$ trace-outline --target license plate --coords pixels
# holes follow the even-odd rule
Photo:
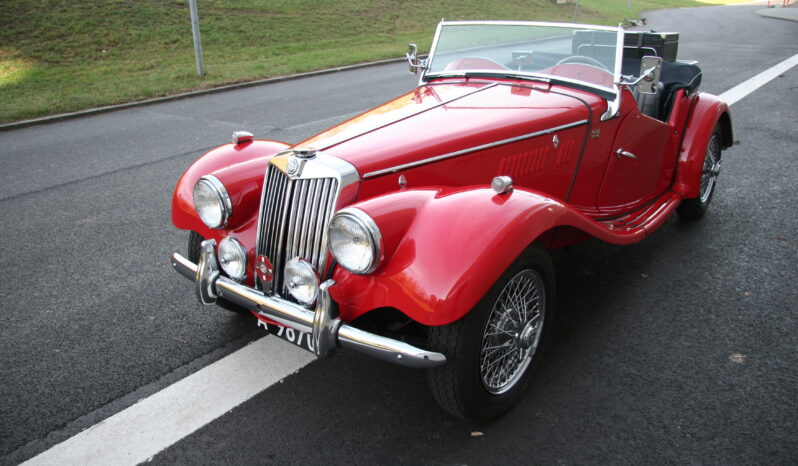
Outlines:
[[[313,353],[314,349],[311,334],[290,328],[268,323],[258,319],[258,326],[263,327],[271,334]]]

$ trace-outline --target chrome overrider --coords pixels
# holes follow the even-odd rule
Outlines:
[[[195,264],[178,253],[172,254],[172,265],[178,273],[195,282],[198,298],[204,304],[214,304],[218,298],[222,298],[289,328],[312,334],[315,354],[320,358],[330,357],[338,346],[346,348],[386,361],[413,368],[428,368],[444,364],[447,360],[443,354],[424,350],[400,341],[363,331],[341,321],[337,314],[337,309],[329,294],[329,288],[335,284],[331,278],[320,285],[319,294],[314,311],[276,296],[268,296],[260,291],[241,284],[221,275],[214,250],[216,243],[213,239],[202,242],[199,263]]]

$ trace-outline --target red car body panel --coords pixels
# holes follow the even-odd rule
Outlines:
[[[700,191],[700,181],[703,168],[704,158],[707,145],[716,127],[720,126],[722,147],[730,147],[733,143],[731,120],[728,105],[716,96],[702,93],[696,96],[696,102],[689,121],[684,131],[684,138],[682,143],[678,160],[678,167],[673,185],[673,190],[684,198],[694,198],[698,196]]]
[[[358,117],[297,145],[324,149],[325,153],[341,158],[353,164],[361,175],[367,177],[377,171],[529,134],[555,127],[588,120],[589,116],[584,99],[600,100],[588,93],[578,98],[565,94],[550,92],[546,89],[520,88],[512,86],[512,82],[498,83],[470,83],[423,86],[385,105],[367,113],[380,115],[379,126],[370,123],[373,119]],[[577,152],[569,162],[575,162],[584,136],[584,126],[577,133],[568,137],[578,139],[578,143],[570,143],[570,152]],[[439,89],[447,89],[447,93],[460,95],[456,100],[448,100],[439,94]],[[400,118],[392,122],[383,121],[382,115],[396,113]],[[447,185],[445,180],[435,179],[432,184]],[[526,144],[539,144],[538,140],[527,140]],[[454,185],[469,184],[459,179]],[[450,170],[441,167],[437,172],[442,173]],[[468,176],[470,170],[463,170],[460,174]]]
[[[218,242],[226,236],[231,235],[235,237],[249,249],[247,284],[254,285],[251,267],[254,262],[254,247],[256,239],[258,211],[263,182],[263,175],[271,156],[289,147],[286,143],[260,140],[237,145],[228,144],[212,150],[195,161],[182,176],[175,189],[172,200],[172,222],[177,228],[196,232],[206,239],[214,239]],[[233,208],[226,228],[214,229],[207,227],[198,216],[193,203],[193,187],[203,175],[214,175],[224,184],[230,196]]]
[[[423,190],[409,190],[376,197],[354,205],[369,214],[380,227],[384,245],[383,265],[368,275],[354,275],[338,267],[333,277],[337,284],[330,289],[344,320],[351,320],[373,309],[387,307],[397,308],[424,325],[442,325],[458,319],[470,310],[514,259],[535,240],[540,239],[549,245],[561,231],[566,235],[573,234],[562,227],[584,232],[607,242],[626,244],[638,241],[648,233],[644,228],[612,231],[608,225],[599,224],[574,209],[543,193],[517,189],[507,194],[498,194],[486,187],[468,187],[459,189]]]
[[[624,90],[619,117],[601,121],[608,104],[598,95],[573,88],[510,80],[462,82],[446,79],[430,83],[296,145],[315,148],[354,164],[361,178],[354,206],[368,213],[380,228],[384,243],[382,264],[370,275],[354,275],[337,266],[332,277],[337,283],[329,290],[346,322],[378,308],[395,308],[424,325],[443,325],[456,320],[469,311],[513,260],[535,240],[557,248],[592,237],[619,245],[639,241],[662,224],[683,198],[696,197],[707,143],[716,125],[729,121],[728,134],[724,128],[724,147],[732,144],[728,109],[716,96],[676,94],[667,123],[640,114],[631,92]],[[197,160],[182,177],[174,192],[172,220],[178,228],[196,231],[205,238],[219,239],[232,234],[250,251],[246,284],[252,285],[257,220],[264,174],[270,157],[291,146],[275,141],[256,141],[248,144],[221,146]],[[234,211],[225,229],[207,228],[194,211],[192,190],[198,178],[212,173],[227,187]],[[512,176],[516,189],[509,194],[496,194],[488,186],[493,176]],[[638,160],[615,157],[618,148],[636,153]],[[574,125],[552,132],[546,131],[566,125]]]

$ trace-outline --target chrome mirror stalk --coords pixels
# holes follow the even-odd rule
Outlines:
[[[637,86],[637,91],[641,94],[655,94],[657,86],[659,82],[662,63],[662,57],[646,56],[642,58],[641,65],[641,70],[639,76],[635,79],[624,81],[620,84],[631,86]]]
[[[411,74],[418,74],[419,70],[425,70],[427,66],[427,60],[423,60],[418,58],[417,53],[417,45],[412,43],[408,45],[408,51],[406,54],[406,58],[408,62],[409,66],[409,70]]]

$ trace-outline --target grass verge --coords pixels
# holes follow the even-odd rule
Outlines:
[[[408,42],[417,42],[422,50],[428,49],[438,19],[498,19],[572,21],[574,4],[557,5],[551,0],[288,0],[198,0],[200,24],[207,75],[201,79],[195,73],[188,0],[5,0],[0,3],[0,123],[150,98],[221,85],[374,60],[402,56]],[[664,0],[632,1],[631,11],[626,0],[581,0],[579,22],[615,24],[626,18],[636,18],[640,11],[671,6],[694,6],[703,4],[692,0]]]

